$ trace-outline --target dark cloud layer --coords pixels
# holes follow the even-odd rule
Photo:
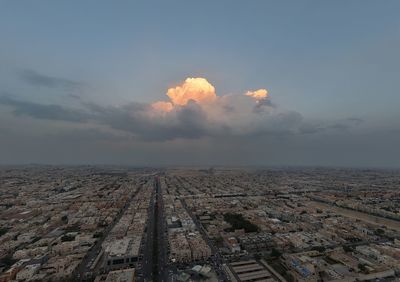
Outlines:
[[[253,137],[263,135],[279,136],[298,133],[299,127],[302,123],[303,118],[299,113],[291,111],[287,112],[269,113],[268,110],[262,111],[256,111],[248,110],[246,117],[240,118],[240,122],[244,122],[250,126],[248,128],[238,123],[238,115],[237,108],[224,106],[218,108],[218,114],[224,115],[228,117],[226,122],[212,119],[209,112],[193,101],[186,105],[177,107],[173,112],[165,113],[161,114],[153,110],[150,105],[146,104],[134,103],[120,107],[103,107],[93,104],[86,105],[90,110],[94,119],[98,122],[109,126],[114,129],[130,132],[139,139],[153,141],[162,141],[178,139],[195,139],[205,137],[214,137],[212,138],[243,136]],[[255,105],[253,109],[260,108],[260,105]]]
[[[208,135],[206,127],[206,117],[204,113],[197,104],[191,103],[184,107],[179,108],[172,116],[152,116],[152,110],[150,106],[146,104],[136,103],[132,103],[121,107],[103,107],[93,104],[86,105],[91,111],[95,120],[100,123],[110,126],[111,128],[128,132],[140,139],[154,141],[161,141],[170,140],[178,138],[185,138],[189,139],[198,138]]]
[[[88,119],[89,115],[79,110],[71,109],[62,106],[53,104],[47,105],[25,101],[18,100],[8,97],[4,96],[0,96],[0,105],[11,106],[13,109],[13,113],[17,116],[29,116],[38,119],[53,120],[57,121],[78,122],[84,122]]]
[[[69,91],[75,91],[79,90],[84,87],[84,83],[64,78],[45,75],[37,72],[33,70],[25,69],[18,72],[20,78],[25,82],[31,85],[36,86],[51,88],[58,88]]]
[[[185,105],[176,107],[173,111],[161,113],[148,104],[138,103],[132,103],[117,107],[103,106],[92,103],[81,104],[83,109],[76,109],[54,104],[47,105],[31,102],[18,100],[5,96],[0,96],[0,104],[13,108],[14,116],[27,116],[37,119],[78,123],[83,123],[106,126],[112,129],[127,133],[137,139],[157,142],[178,139],[197,139],[205,137],[218,138],[225,137],[229,138],[240,137],[255,138],[261,136],[276,136],[314,134],[329,130],[345,130],[360,122],[352,119],[328,124],[319,123],[316,125],[305,122],[301,114],[294,111],[282,111],[268,103],[251,105],[246,103],[246,97],[233,98],[233,100],[226,101],[222,104],[205,109],[197,103],[192,101]]]
[[[0,105],[11,107],[14,115],[30,117],[36,119],[77,123],[95,127],[100,126],[129,135],[137,140],[143,140],[155,142],[169,141],[179,139],[224,138],[258,138],[263,136],[274,137],[315,134],[327,131],[335,131],[346,130],[362,122],[360,119],[354,118],[327,123],[317,122],[312,123],[305,121],[302,115],[295,111],[284,110],[272,102],[266,89],[260,89],[246,92],[245,95],[226,95],[218,96],[215,91],[215,87],[203,78],[188,78],[178,86],[168,89],[167,94],[169,101],[160,101],[150,104],[133,102],[119,106],[104,106],[91,102],[75,99],[80,108],[73,108],[55,104],[43,104],[16,99],[11,96],[0,96]],[[20,78],[32,85],[73,90],[82,87],[82,83],[63,78],[48,76],[26,69],[19,72]]]

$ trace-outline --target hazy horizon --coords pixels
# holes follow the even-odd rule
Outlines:
[[[396,89],[400,89],[400,55],[400,22],[398,1],[337,1],[333,2],[307,1],[254,1],[250,3],[225,1],[193,3],[175,1],[146,3],[142,2],[73,1],[59,2],[49,1],[31,2],[3,1],[0,8],[0,164],[67,164],[155,166],[306,167],[400,168],[400,99]]]

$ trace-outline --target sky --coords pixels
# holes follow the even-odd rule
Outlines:
[[[400,78],[400,1],[376,1],[362,0],[314,1],[182,1],[18,1],[0,0],[0,164],[42,163],[47,164],[118,164],[144,166],[186,165],[191,166],[301,166],[400,167]]]

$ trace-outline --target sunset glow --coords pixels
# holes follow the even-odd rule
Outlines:
[[[253,98],[257,100],[262,100],[267,98],[268,96],[268,91],[265,89],[258,89],[260,90],[251,91],[247,91],[245,95]]]
[[[205,103],[214,101],[216,99],[216,95],[214,86],[209,83],[205,78],[187,78],[182,84],[177,86],[173,88],[168,88],[167,95],[171,100],[173,104],[182,106],[187,104],[191,100],[200,103]]]
[[[161,113],[169,113],[176,107],[182,107],[187,105],[191,100],[204,108],[208,108],[213,105],[217,105],[219,100],[230,95],[226,95],[218,96],[216,93],[216,88],[205,78],[199,78],[201,77],[193,78],[189,77],[176,87],[169,88],[167,91],[167,95],[170,99],[170,101],[158,101],[151,104],[152,109]],[[265,88],[252,91],[247,91],[244,95],[250,98],[257,103],[260,101],[268,98],[268,92]]]
[[[151,105],[154,110],[159,111],[165,112],[169,112],[173,110],[173,104],[169,102],[159,101],[156,102],[152,104]]]

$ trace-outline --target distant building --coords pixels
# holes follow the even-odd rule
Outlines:
[[[237,253],[241,251],[240,245],[235,237],[224,237],[224,245],[233,253]]]

